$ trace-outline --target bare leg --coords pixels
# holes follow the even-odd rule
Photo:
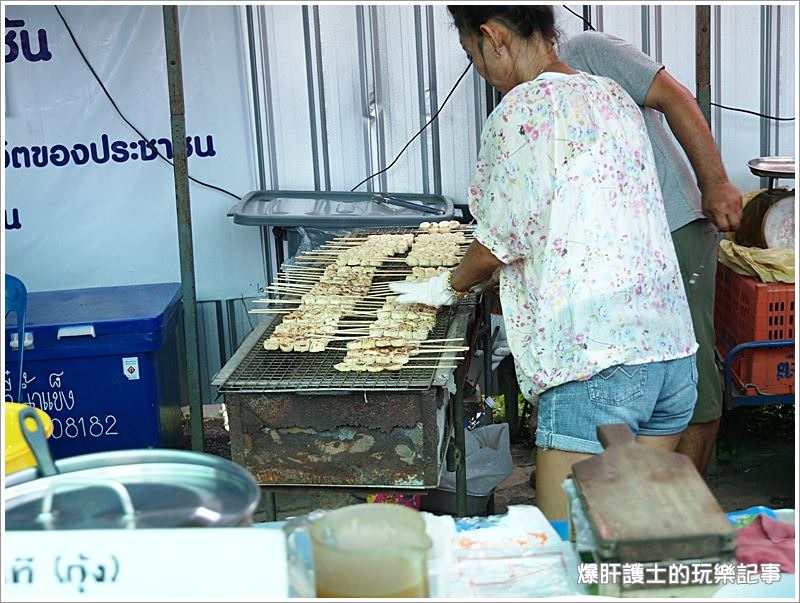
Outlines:
[[[553,449],[544,449],[537,447],[536,454],[536,504],[549,520],[556,520],[567,519],[567,497],[561,487],[562,482],[572,471],[572,464],[594,455],[581,453],[569,452]]]
[[[677,451],[688,456],[690,458],[700,474],[704,475],[716,441],[720,424],[720,418],[712,421],[704,423],[691,423],[683,433],[678,446]]]
[[[637,442],[645,446],[655,448],[663,451],[672,452],[676,451],[679,442],[682,434],[675,434],[677,435],[663,436],[648,436],[640,435],[636,436]]]

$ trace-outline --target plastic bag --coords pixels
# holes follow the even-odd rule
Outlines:
[[[794,250],[775,248],[764,249],[755,247],[745,247],[728,240],[720,241],[719,261],[730,268],[738,274],[757,277],[764,283],[780,282],[785,283],[795,283],[795,263]]]
[[[513,469],[513,464],[510,448],[510,437],[507,423],[485,425],[470,431],[465,431],[466,475],[467,479],[467,494],[474,496],[487,496],[505,479],[510,475]],[[455,472],[444,471],[439,484],[439,489],[455,493]]]

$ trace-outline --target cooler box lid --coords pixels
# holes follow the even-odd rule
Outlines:
[[[181,309],[181,283],[158,283],[152,284],[92,288],[28,293],[25,332],[33,335],[33,345],[25,348],[23,361],[53,357],[87,356],[125,352],[150,351],[160,348],[174,328]],[[5,352],[7,361],[16,361],[17,350],[11,348],[11,336],[16,335],[17,321],[15,313],[7,316]]]

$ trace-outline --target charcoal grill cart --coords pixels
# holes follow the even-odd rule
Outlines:
[[[464,453],[463,381],[480,325],[479,297],[472,294],[454,306],[440,309],[424,343],[443,340],[470,350],[460,352],[457,360],[448,360],[448,353],[428,354],[419,369],[410,363],[401,370],[376,372],[341,372],[334,367],[346,357],[345,341],[335,341],[323,351],[314,353],[265,349],[264,342],[273,335],[283,316],[274,314],[258,324],[213,380],[223,396],[229,418],[232,459],[247,468],[266,492],[266,515],[275,519],[274,491],[311,488],[418,493],[437,487],[444,467],[454,462],[457,477],[456,510],[465,515],[467,498]],[[420,222],[446,220],[454,216],[454,205],[446,198],[433,195],[383,195],[377,200],[373,194],[264,191],[250,194],[230,212],[236,223],[289,230],[299,227],[330,228],[354,238],[370,235],[418,233]],[[396,260],[378,268],[371,287],[385,289],[385,282],[403,278],[389,268],[403,265]],[[280,265],[278,284],[299,261],[300,256]],[[347,317],[338,324],[347,329]]]

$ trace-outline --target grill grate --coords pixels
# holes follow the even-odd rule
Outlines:
[[[400,372],[384,371],[379,373],[359,372],[341,372],[333,368],[334,364],[341,362],[346,354],[345,350],[326,350],[320,353],[271,351],[263,349],[263,341],[268,338],[278,321],[274,321],[220,388],[220,392],[257,392],[261,393],[288,392],[308,390],[320,391],[363,390],[367,391],[390,390],[422,390],[431,388],[436,368],[416,368],[406,365]],[[436,324],[428,339],[444,338],[448,328],[451,309],[444,309],[438,313]],[[439,364],[450,365],[450,360],[441,361],[441,354],[424,354],[424,366],[429,367]],[[335,341],[330,344],[338,348],[344,348],[347,341]]]
[[[447,352],[412,357],[426,360],[415,360],[399,371],[385,371],[377,373],[361,372],[339,372],[333,366],[342,361],[346,350],[326,350],[318,353],[273,351],[264,349],[263,343],[281,320],[277,319],[270,324],[219,388],[220,392],[262,393],[293,392],[309,390],[318,392],[359,390],[370,391],[397,390],[424,390],[431,387],[437,371],[436,365],[454,365],[457,361],[446,360]],[[427,339],[442,339],[446,337],[451,316],[458,306],[440,309],[435,325]],[[391,234],[413,232],[410,228],[361,229],[353,232],[353,236],[362,236],[368,234]],[[386,276],[376,275],[373,284],[398,279]],[[347,341],[337,340],[328,344],[337,348],[345,348]],[[474,295],[470,295],[458,304],[475,304]],[[413,368],[413,362],[424,365],[429,368]],[[348,319],[343,319],[339,324],[346,325]],[[393,262],[388,266],[398,266]]]

